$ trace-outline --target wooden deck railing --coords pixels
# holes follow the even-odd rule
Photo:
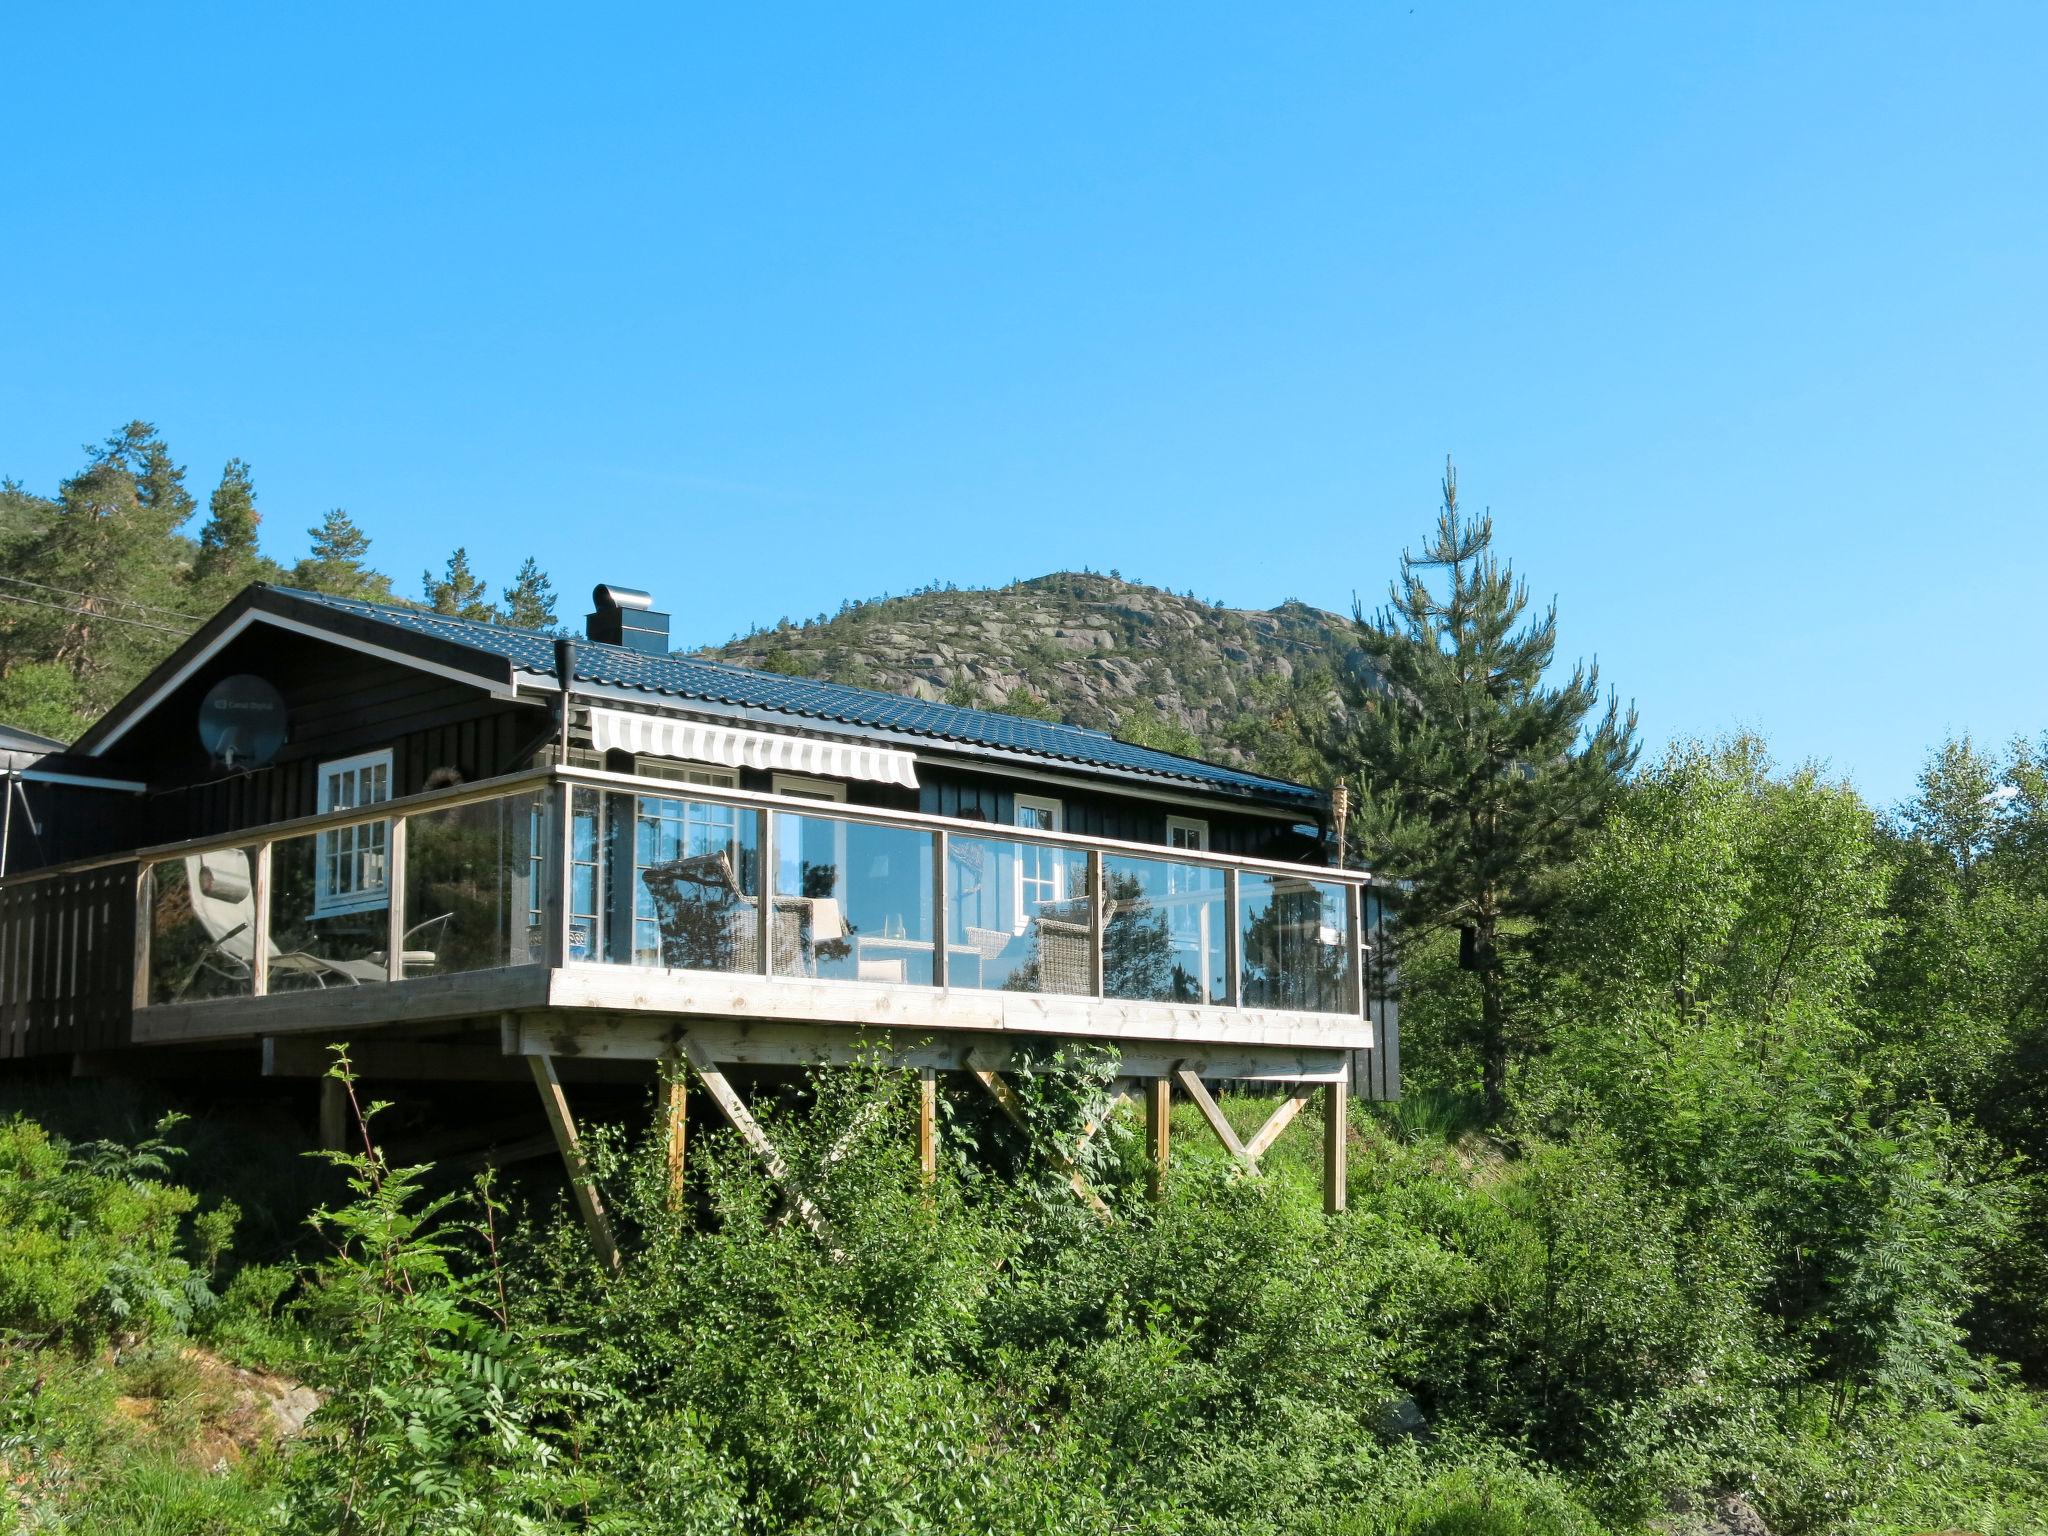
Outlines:
[[[575,769],[552,768],[2,881],[0,890],[0,1055],[90,1049],[126,1042],[127,1010],[349,988],[355,1017],[377,1009],[363,987],[391,986],[389,1018],[404,1018],[407,983],[530,966],[554,970],[608,966],[930,990],[1020,993],[1355,1017],[1376,1012],[1368,935],[1378,929],[1377,895],[1367,874]]]

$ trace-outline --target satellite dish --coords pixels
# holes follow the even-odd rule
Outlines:
[[[283,699],[273,685],[255,675],[239,674],[222,679],[206,695],[199,710],[199,735],[214,764],[233,769],[247,769],[267,765],[287,740],[287,717]]]

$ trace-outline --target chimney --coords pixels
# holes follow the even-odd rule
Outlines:
[[[591,641],[616,645],[651,655],[666,656],[670,650],[670,614],[651,609],[651,595],[645,591],[601,583],[593,591],[594,610],[586,618],[586,636]]]

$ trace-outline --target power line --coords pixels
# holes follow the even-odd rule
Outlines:
[[[143,620],[128,618],[91,609],[47,602],[7,592],[0,592],[0,601],[27,605],[145,629],[174,636],[181,639],[189,637],[190,632]]]
[[[0,582],[29,587],[37,590],[74,598],[87,602],[107,602],[124,604],[144,611],[165,614],[177,618],[189,620],[190,616],[180,610],[144,603],[135,599],[123,597],[110,597],[58,588],[16,577],[0,575]]]

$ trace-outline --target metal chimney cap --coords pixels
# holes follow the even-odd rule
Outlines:
[[[593,588],[593,605],[600,610],[614,609],[649,610],[652,606],[652,596],[647,591],[609,584],[599,584]]]

